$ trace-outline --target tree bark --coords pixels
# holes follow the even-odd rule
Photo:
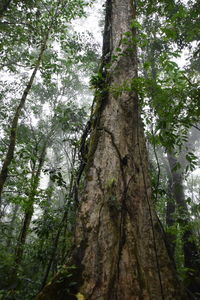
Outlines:
[[[135,9],[131,0],[108,0],[106,8],[106,19],[103,49],[103,62],[100,72],[104,81],[99,82],[96,95],[96,104],[92,121],[92,127],[86,173],[86,182],[78,213],[75,237],[75,249],[73,253],[71,262],[77,266],[75,279],[77,285],[70,289],[69,279],[66,275],[58,274],[51,284],[47,285],[36,299],[57,300],[71,299],[78,291],[88,300],[123,300],[150,299],[154,300],[161,299],[187,299],[176,276],[172,263],[167,253],[162,231],[152,204],[150,182],[148,174],[148,163],[143,128],[139,114],[138,101],[137,95],[130,84],[137,76],[137,63],[136,48],[132,41],[135,37],[135,31],[130,28],[130,24],[135,17]],[[125,31],[130,33],[130,38],[123,39]],[[117,55],[116,48],[121,48],[121,55]],[[112,55],[117,56],[115,60],[111,59]],[[128,83],[131,88],[126,88]],[[69,299],[69,289],[71,293]]]

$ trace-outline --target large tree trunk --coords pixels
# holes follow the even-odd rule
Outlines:
[[[183,293],[168,255],[160,226],[152,205],[150,182],[148,175],[148,162],[142,124],[139,116],[138,99],[136,94],[131,87],[127,90],[127,85],[132,79],[137,77],[137,65],[136,48],[132,42],[135,32],[130,29],[131,22],[135,17],[135,11],[131,0],[107,0],[103,54],[102,79],[96,97],[96,107],[94,112],[86,174],[86,182],[77,218],[75,243],[76,247],[73,257],[73,262],[78,268],[81,278],[76,287],[70,293],[80,292],[86,299],[119,300],[154,299],[188,299]],[[58,275],[43,291],[36,300],[46,299],[50,300],[73,299],[67,292],[67,284],[70,278],[61,279],[62,275]],[[116,54],[115,49],[121,47],[121,53],[111,65],[111,55]],[[123,42],[123,36],[124,32],[130,32],[132,36]],[[126,84],[120,93],[118,89]],[[73,281],[79,281],[78,276]]]

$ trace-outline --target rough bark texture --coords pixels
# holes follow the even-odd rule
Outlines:
[[[76,241],[80,246],[85,240],[85,247],[82,261],[83,271],[83,283],[79,291],[88,299],[181,299],[180,289],[176,280],[173,268],[167,254],[160,228],[151,204],[151,191],[148,176],[148,164],[142,126],[139,116],[137,95],[132,91],[124,91],[120,95],[110,92],[104,104],[104,108],[93,134],[98,134],[98,142],[94,156],[93,163],[89,171],[86,185],[79,215],[79,222],[76,232]],[[130,45],[123,45],[121,40],[124,33],[130,31],[130,24],[134,16],[134,9],[130,0],[121,1],[117,0],[109,2],[108,12],[111,16],[106,35],[110,37],[108,50],[104,52],[104,57],[114,52],[116,48],[122,47],[124,55],[119,56],[116,62],[112,63],[109,73],[109,85],[118,87],[123,85],[131,79],[137,77],[137,59],[134,47],[129,52]]]
[[[83,193],[77,220],[75,244],[76,248],[73,257],[81,276],[76,292],[80,292],[86,299],[97,300],[123,300],[150,299],[154,300],[163,299],[187,299],[178,281],[172,264],[167,253],[161,228],[152,206],[150,182],[148,176],[148,163],[142,125],[139,115],[137,94],[131,89],[124,89],[119,93],[114,93],[115,87],[123,86],[137,76],[137,66],[136,47],[130,43],[134,34],[134,30],[128,43],[124,44],[122,40],[124,32],[131,32],[130,25],[135,16],[135,11],[131,0],[107,0],[106,25],[104,37],[102,74],[106,81],[100,85],[100,94],[97,92],[96,101],[97,101],[92,122],[92,130],[88,155],[86,185]],[[43,291],[36,300],[48,299],[57,300],[72,299],[63,291],[67,284],[67,278],[63,279],[62,284],[58,275]],[[114,62],[110,60],[111,56],[119,46],[123,50]],[[106,66],[110,61],[111,66]]]

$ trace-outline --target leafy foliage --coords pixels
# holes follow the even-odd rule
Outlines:
[[[15,156],[11,163],[9,176],[3,193],[2,209],[3,215],[0,226],[1,239],[0,244],[0,299],[33,299],[44,284],[60,270],[67,273],[68,281],[72,286],[76,284],[75,279],[71,280],[73,271],[62,267],[72,244],[75,217],[78,200],[77,189],[81,168],[85,162],[82,151],[81,136],[85,134],[85,125],[87,121],[91,92],[88,88],[88,77],[91,76],[90,85],[97,95],[105,92],[105,75],[102,70],[95,72],[98,68],[99,59],[98,46],[90,32],[80,33],[74,31],[72,20],[86,15],[85,10],[94,1],[70,0],[45,0],[23,1],[13,0],[3,12],[0,4],[0,65],[2,78],[0,83],[0,152],[3,157],[7,147],[11,120],[27,81],[31,69],[34,69],[44,38],[49,36],[37,75],[20,118],[18,129]],[[199,198],[199,144],[198,140],[200,108],[199,101],[200,92],[198,83],[200,66],[199,51],[199,5],[198,1],[162,1],[137,1],[138,20],[133,20],[128,31],[124,33],[112,59],[112,64],[125,55],[122,49],[125,45],[128,51],[134,51],[137,44],[139,61],[139,77],[110,88],[113,95],[120,95],[125,91],[134,91],[138,93],[148,144],[151,167],[151,178],[154,201],[158,215],[166,231],[168,241],[174,250],[174,256],[179,273],[189,288],[192,280],[196,281],[198,274],[194,266],[200,266],[199,255],[199,224],[200,209]],[[192,248],[191,265],[186,265],[184,248],[187,243]],[[179,66],[182,53],[189,51],[188,57],[184,67]],[[176,200],[177,190],[183,193],[181,201]],[[30,218],[29,226],[24,227],[24,221],[28,214]],[[23,253],[16,267],[17,251]],[[132,38],[132,31],[137,31],[137,38]],[[20,240],[23,232],[26,238]],[[80,292],[76,297],[82,299]],[[107,184],[114,188],[114,183]],[[170,166],[170,155],[172,162]]]

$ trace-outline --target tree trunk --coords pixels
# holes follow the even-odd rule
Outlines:
[[[44,287],[47,281],[52,265],[53,262],[55,258],[58,245],[60,237],[63,228],[63,224],[67,221],[66,220],[68,214],[68,210],[66,207],[66,210],[63,216],[61,224],[60,224],[54,240],[53,241],[53,245],[51,255],[49,259],[45,273],[45,274],[42,280],[41,289]]]
[[[21,263],[23,257],[24,249],[24,248],[26,241],[27,236],[31,221],[33,213],[33,205],[31,202],[29,209],[26,210],[24,218],[22,227],[18,238],[17,245],[15,253],[15,267],[16,271],[13,273],[16,273]],[[30,202],[30,199],[29,200]]]
[[[188,141],[188,145],[185,144],[182,151],[182,155],[180,154],[178,158],[174,155],[174,151],[170,151],[166,148],[167,153],[170,172],[168,172],[169,186],[170,193],[172,192],[174,198],[167,202],[166,221],[167,226],[172,226],[175,224],[174,215],[175,210],[177,207],[178,217],[178,221],[180,225],[183,230],[182,243],[183,241],[184,265],[188,269],[188,273],[187,278],[188,282],[187,286],[191,292],[198,292],[200,289],[200,285],[198,277],[200,276],[200,252],[195,242],[193,237],[193,233],[190,222],[189,214],[185,198],[183,183],[183,170],[187,164],[185,157],[187,153],[186,149],[192,147],[189,145],[194,143],[194,139],[192,143]],[[157,71],[155,61],[155,51],[151,49],[147,56],[149,61],[151,61],[151,71],[152,79],[156,81],[157,75]],[[167,234],[167,239],[171,244],[170,251],[173,256],[176,244],[176,239],[175,234]],[[149,91],[152,98],[153,99],[156,92],[153,87],[149,87]],[[145,79],[149,79],[147,72],[143,69]],[[175,171],[174,168],[179,166],[177,165],[181,165],[181,169]],[[159,109],[157,112],[159,118]],[[191,135],[191,142],[193,138]]]
[[[7,249],[11,250],[10,249],[10,247],[12,243],[13,237],[14,239],[13,235],[14,227],[16,227],[16,223],[17,215],[19,209],[19,205],[17,204],[15,204],[13,209],[11,223],[10,221],[8,236],[6,244]]]
[[[200,284],[199,280],[200,274],[200,252],[195,242],[193,235],[194,235],[193,231],[191,227],[189,214],[187,206],[185,199],[185,194],[183,185],[182,170],[180,169],[176,170],[175,167],[179,161],[172,152],[168,152],[167,154],[170,167],[171,171],[173,184],[172,185],[173,191],[173,195],[176,202],[178,215],[178,219],[177,220],[179,224],[183,231],[182,239],[183,243],[184,262],[184,266],[188,269],[187,276],[187,284],[190,291],[194,293],[199,292],[200,288]]]
[[[4,159],[0,175],[0,211],[1,209],[1,197],[3,189],[4,186],[8,175],[8,169],[13,159],[16,141],[16,137],[17,133],[18,123],[21,112],[25,104],[28,95],[32,87],[35,77],[40,65],[46,46],[48,40],[49,32],[48,32],[43,42],[38,58],[36,64],[29,81],[25,89],[19,104],[14,115],[11,125],[10,135],[9,139],[9,143],[5,159]],[[1,211],[0,213],[0,218],[1,216]]]
[[[1,0],[0,7],[0,18],[2,18],[4,14],[7,10],[10,4],[11,0]]]
[[[24,251],[24,247],[26,242],[27,236],[34,210],[34,202],[37,191],[38,186],[39,184],[40,176],[42,168],[44,161],[47,143],[46,141],[42,149],[39,160],[38,165],[36,172],[33,169],[32,175],[30,191],[28,202],[28,206],[26,209],[22,227],[17,241],[17,244],[15,252],[14,267],[13,276],[14,280],[12,281],[15,281],[17,276],[17,272],[22,261]]]
[[[166,215],[166,223],[168,231],[167,230],[166,235],[169,247],[169,250],[171,253],[172,258],[174,259],[176,244],[176,234],[174,231],[174,227],[176,226],[175,213],[176,206],[175,204],[175,200],[173,194],[173,181],[171,171],[168,163],[163,156],[163,161],[166,161],[165,166],[167,174],[168,182],[167,196]]]
[[[152,204],[150,182],[148,175],[148,163],[143,128],[139,115],[138,98],[131,85],[132,80],[137,77],[137,64],[136,47],[132,44],[136,33],[129,27],[135,16],[135,10],[131,0],[107,0],[106,19],[103,49],[103,62],[101,70],[101,80],[98,84],[96,96],[96,107],[94,112],[86,172],[86,182],[77,217],[77,222],[75,238],[75,248],[72,261],[77,267],[74,280],[78,284],[70,289],[69,277],[64,273],[59,275],[48,285],[44,289],[37,299],[55,300],[73,299],[72,294],[81,293],[85,299],[99,300],[174,299],[187,299],[176,277],[175,271],[166,249],[161,229]],[[130,38],[123,39],[125,31],[130,33]],[[115,48],[121,48],[121,56],[116,54]],[[117,55],[115,61],[111,61],[112,55]],[[126,88],[128,83],[131,88]]]
[[[53,244],[51,254],[48,262],[47,265],[44,277],[43,277],[40,290],[42,290],[46,284],[48,279],[49,275],[51,269],[56,256],[56,254],[60,238],[63,228],[64,230],[63,235],[64,239],[63,246],[66,251],[66,243],[67,245],[66,237],[67,229],[68,231],[67,225],[67,221],[70,208],[70,202],[72,201],[73,197],[73,192],[74,180],[75,180],[73,171],[75,167],[76,157],[76,149],[73,154],[74,154],[72,159],[71,168],[70,179],[68,197],[68,201],[66,201],[64,210],[65,209],[61,222],[59,226],[55,237],[52,242],[53,242]],[[45,219],[45,215],[44,213],[44,217]]]

